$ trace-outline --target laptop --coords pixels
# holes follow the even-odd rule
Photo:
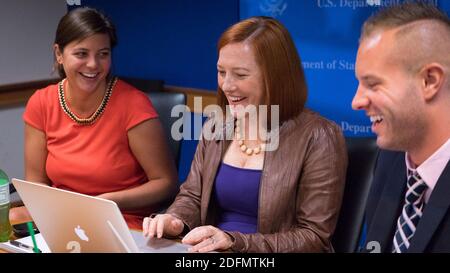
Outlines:
[[[130,231],[116,203],[112,201],[78,193],[59,189],[36,183],[17,179],[12,179],[13,184],[28,210],[46,242],[52,252],[70,252],[74,253],[95,252],[124,252],[128,253],[147,252],[187,252],[188,245],[183,244],[167,239],[145,238],[141,232]]]

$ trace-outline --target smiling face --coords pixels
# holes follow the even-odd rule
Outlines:
[[[218,84],[220,88],[224,93],[226,97],[231,110],[235,117],[240,117],[245,113],[241,110],[249,105],[259,106],[262,102],[263,96],[263,87],[262,72],[256,61],[252,47],[246,43],[232,43],[220,48],[219,57],[217,64],[218,74]]]
[[[425,134],[426,123],[423,99],[421,94],[420,81],[416,74],[411,71],[399,57],[405,57],[400,55],[395,35],[395,30],[387,30],[378,32],[362,40],[358,51],[355,70],[359,85],[352,102],[352,108],[356,110],[365,110],[372,123],[372,130],[377,136],[377,145],[383,149],[408,151],[419,143]]]
[[[111,54],[110,39],[107,34],[94,34],[84,39],[71,42],[61,51],[58,45],[55,45],[55,54],[58,63],[63,65],[71,90],[72,89],[82,92],[92,93],[100,89],[104,89],[105,80],[110,70],[111,64]]]

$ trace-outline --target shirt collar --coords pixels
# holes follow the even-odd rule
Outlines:
[[[428,199],[438,180],[447,164],[450,159],[450,137],[443,145],[428,158],[419,166],[417,167],[410,161],[408,153],[406,153],[405,158],[407,168],[413,171],[416,170],[428,187],[426,199]]]

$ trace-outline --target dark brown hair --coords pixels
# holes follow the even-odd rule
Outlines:
[[[229,44],[243,42],[247,43],[253,48],[256,61],[262,72],[264,90],[263,99],[263,104],[267,105],[269,115],[271,105],[279,105],[280,115],[280,124],[287,120],[297,116],[303,110],[307,96],[307,86],[303,70],[300,59],[293,41],[287,29],[279,22],[273,18],[262,16],[248,18],[233,25],[224,32],[221,36],[218,43],[218,53],[225,46]],[[218,102],[224,111],[227,103],[228,102],[224,94],[219,85],[218,90]]]
[[[86,7],[77,8],[64,15],[59,22],[56,32],[54,43],[58,45],[61,52],[63,52],[65,46],[71,42],[84,39],[95,34],[106,34],[109,36],[111,49],[117,44],[117,40],[115,28],[111,21],[104,15],[95,9]],[[55,68],[63,79],[66,75],[63,66],[59,64],[55,60]]]
[[[375,29],[388,29],[402,26],[420,20],[434,20],[443,24],[450,30],[450,19],[446,14],[434,6],[422,1],[411,1],[401,4],[392,6],[382,9],[377,13],[373,15],[368,19],[367,19],[362,28],[361,40],[362,39],[370,35]]]

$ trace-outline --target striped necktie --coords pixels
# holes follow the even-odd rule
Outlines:
[[[397,226],[393,242],[393,253],[403,253],[410,247],[410,241],[414,234],[419,221],[422,215],[424,204],[424,194],[427,186],[423,180],[416,171],[412,171],[408,170],[407,190],[405,196],[405,202],[397,222]]]

